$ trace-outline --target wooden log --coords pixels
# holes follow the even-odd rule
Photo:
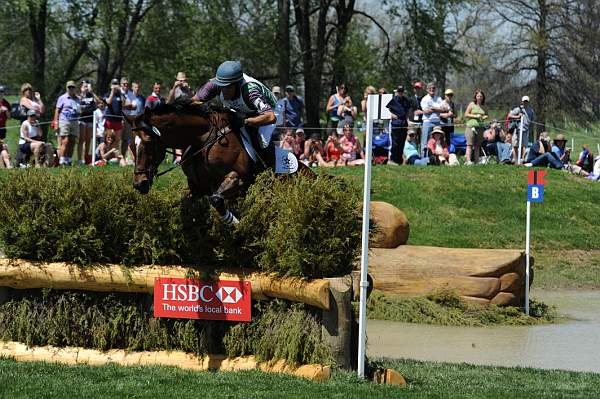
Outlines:
[[[410,228],[406,215],[399,209],[393,205],[386,202],[378,201],[372,201],[370,204],[370,222],[374,225],[375,229],[373,236],[371,238],[371,246],[374,248],[395,248],[400,245],[406,244],[409,238]]]
[[[352,277],[349,275],[344,277],[327,279],[330,283],[330,310],[322,310],[322,339],[329,347],[337,366],[343,369],[349,370],[352,369],[352,319]]]
[[[505,291],[513,293],[517,303],[522,306],[520,291],[524,285],[524,276],[525,260],[523,251],[511,250],[468,249],[402,245],[393,249],[373,248],[369,257],[369,273],[374,279],[374,288],[394,294],[412,296],[425,295],[436,290],[446,288],[452,289],[465,298],[480,298],[481,301],[468,299],[472,302],[488,303],[500,293]]]
[[[228,358],[223,355],[206,355],[202,357],[179,351],[155,351],[133,352],[118,349],[101,352],[97,350],[74,347],[55,347],[51,346],[37,347],[28,347],[22,343],[10,341],[0,341],[0,357],[11,357],[19,361],[40,361],[64,364],[75,364],[102,365],[112,363],[127,366],[140,366],[155,365],[172,366],[190,370],[205,371],[209,370],[224,371],[259,370],[267,372],[288,374],[315,381],[323,381],[331,377],[331,367],[316,364],[299,366],[282,361],[274,362],[258,362],[254,356]]]
[[[61,262],[48,263],[9,259],[0,259],[0,285],[20,289],[43,288],[66,289],[108,292],[153,293],[155,277],[187,278],[199,271],[179,266],[152,266],[126,267],[119,265],[109,264],[83,268],[77,265]],[[308,280],[297,278],[280,278],[273,274],[260,273],[250,270],[228,270],[212,275],[212,278],[226,280],[247,280],[251,281],[253,299],[280,298],[308,304],[323,309],[329,309],[329,282],[322,279]]]

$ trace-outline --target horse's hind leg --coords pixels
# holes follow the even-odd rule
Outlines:
[[[226,175],[223,181],[217,190],[208,198],[211,204],[218,212],[224,222],[228,224],[237,224],[240,222],[225,205],[225,199],[230,198],[238,194],[244,183],[237,172],[233,171]]]

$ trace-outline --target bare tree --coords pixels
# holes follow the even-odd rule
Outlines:
[[[556,47],[555,45],[563,27],[560,16],[563,9],[562,5],[564,0],[506,0],[502,2],[497,2],[490,0],[489,4],[499,18],[505,22],[508,39],[504,41],[503,59],[507,60],[500,66],[502,70],[523,80],[523,86],[533,91],[534,95],[533,102],[536,112],[539,132],[543,131],[547,113],[547,106],[550,100],[552,82],[555,81],[558,68]]]

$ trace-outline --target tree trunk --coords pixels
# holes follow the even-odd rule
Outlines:
[[[343,52],[346,44],[349,27],[354,12],[355,0],[349,0],[347,5],[345,0],[338,0],[336,7],[337,20],[336,33],[336,39],[333,58],[333,71],[331,85],[331,92],[335,91],[335,88],[340,82],[345,81],[346,77],[345,60],[343,59]]]
[[[279,56],[278,71],[279,83],[281,87],[284,87],[290,83],[290,31],[289,27],[290,11],[290,0],[277,0],[279,19],[277,37],[277,42],[279,50]]]
[[[294,8],[299,41],[302,54],[303,71],[305,86],[305,103],[308,127],[319,127],[319,121],[322,85],[322,75],[325,51],[326,24],[327,12],[331,1],[320,0],[320,5],[316,33],[316,45],[314,49],[312,45],[310,20],[310,1],[306,0],[294,0]]]
[[[537,50],[536,81],[535,80],[536,90],[536,118],[535,122],[540,123],[540,125],[533,125],[531,131],[536,132],[535,139],[545,128],[545,108],[548,97],[548,72],[547,68],[548,58],[548,42],[550,39],[547,29],[547,19],[549,11],[548,6],[545,0],[539,0],[539,36],[540,38]]]
[[[46,46],[47,10],[47,0],[41,0],[38,5],[31,1],[29,3],[29,28],[31,33],[33,48],[32,47],[33,75],[32,83],[34,87],[34,90],[39,91],[44,97],[47,93],[45,91],[45,58]]]

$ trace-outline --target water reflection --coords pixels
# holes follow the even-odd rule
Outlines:
[[[370,356],[402,357],[423,360],[472,363],[490,365],[513,366],[600,372],[600,291],[562,291],[556,292],[534,291],[532,297],[557,306],[559,313],[567,315],[573,319],[564,323],[544,326],[516,327],[454,327],[436,326],[369,320],[367,327],[368,340],[367,349]]]

